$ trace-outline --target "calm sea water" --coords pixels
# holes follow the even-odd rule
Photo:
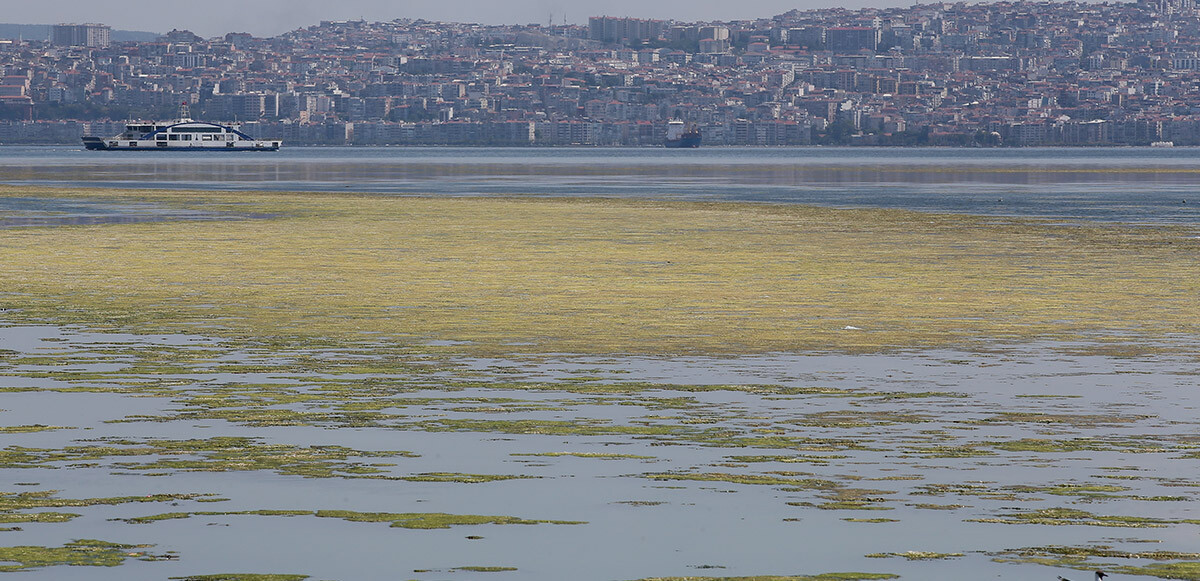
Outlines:
[[[902,208],[920,211],[1184,224],[1200,223],[1200,150],[1192,148],[1024,149],[703,148],[685,151],[647,148],[289,148],[273,153],[90,152],[77,147],[7,147],[0,147],[0,183],[45,186],[300,191],[355,191],[390,194],[590,196],[815,204],[828,206]]]

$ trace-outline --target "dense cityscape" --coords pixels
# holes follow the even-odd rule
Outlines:
[[[78,143],[79,136],[119,134],[126,119],[174,119],[185,102],[194,118],[238,124],[247,134],[281,139],[288,144],[359,145],[660,146],[669,120],[678,119],[700,131],[704,145],[936,145],[983,146],[1200,144],[1200,21],[1192,0],[1145,0],[1134,3],[1024,2],[918,4],[907,8],[827,9],[789,12],[760,20],[690,23],[595,15],[586,26],[554,23],[500,26],[406,20],[325,22],[268,39],[237,32],[208,40],[178,29],[151,41],[113,41],[107,24],[57,25],[47,39],[0,39],[0,143]]]

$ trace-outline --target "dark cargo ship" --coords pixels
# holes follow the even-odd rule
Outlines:
[[[698,148],[701,144],[701,135],[698,128],[686,126],[683,121],[677,120],[670,120],[667,125],[666,138],[664,142],[664,146],[670,148]]]

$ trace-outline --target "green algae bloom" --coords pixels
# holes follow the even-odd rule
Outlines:
[[[660,481],[677,481],[720,482],[737,484],[756,485],[783,486],[794,487],[798,489],[817,489],[824,490],[836,488],[839,484],[830,480],[810,478],[797,478],[785,476],[744,474],[716,473],[653,473],[643,475],[644,478]]]
[[[165,438],[115,437],[0,450],[1,468],[99,472],[120,481],[171,485],[228,472],[230,480],[282,476],[311,487],[393,487],[402,491],[538,489],[582,462],[543,460],[560,457],[605,460],[585,467],[618,478],[773,497],[784,515],[766,515],[769,522],[823,519],[867,534],[895,530],[896,519],[814,513],[819,510],[972,509],[972,522],[1152,528],[1170,535],[1197,521],[1133,516],[1140,501],[1183,502],[1197,496],[1154,494],[1153,486],[1198,487],[1184,478],[1155,479],[1148,467],[1132,482],[1039,482],[1045,476],[1015,469],[1002,483],[924,484],[922,476],[882,476],[874,469],[925,474],[926,466],[959,472],[1001,464],[1032,468],[1104,452],[1172,461],[1197,456],[1195,436],[1154,416],[1109,407],[1101,414],[1066,395],[1032,396],[1013,410],[940,380],[837,379],[755,376],[747,384],[675,385],[618,377],[623,356],[744,355],[779,352],[879,353],[933,347],[980,351],[997,342],[1076,339],[1084,355],[1158,352],[1154,339],[1197,332],[1196,280],[1159,273],[1194,271],[1200,243],[1180,241],[1180,229],[1087,225],[1069,231],[1037,221],[995,221],[894,212],[610,201],[440,200],[348,196],[204,195],[187,203],[224,204],[273,214],[251,225],[231,223],[121,225],[0,232],[0,279],[17,286],[0,294],[0,308],[12,322],[63,323],[94,329],[199,333],[219,340],[220,346],[112,344],[79,348],[64,338],[32,355],[0,350],[0,375],[37,380],[37,387],[0,387],[0,392],[46,392],[48,397],[157,398],[151,410],[108,420],[104,432],[224,428],[266,437]],[[487,525],[584,523],[505,516],[288,509],[197,511],[185,506],[134,518],[124,506],[114,526],[143,534],[172,521],[281,517],[311,528],[344,526],[330,519],[415,530]],[[430,441],[442,432],[514,442],[496,445],[530,474],[479,473],[410,452],[313,445],[304,436],[321,430],[370,434],[372,442]],[[79,516],[62,508],[141,502],[1,494],[0,523],[67,522]],[[621,356],[549,381],[536,368],[545,353]],[[673,464],[681,456],[579,452],[600,445],[705,447],[710,460]],[[822,575],[670,578],[811,581],[897,578],[889,573],[831,573]],[[688,505],[675,496],[666,501],[601,499],[611,510],[668,513]],[[1106,571],[1145,575],[1188,575],[1190,556],[1176,554],[1166,562]],[[1092,551],[1086,555],[1030,554],[1029,561],[1063,559],[1064,563],[1134,558]],[[184,579],[254,581],[302,579],[304,575],[216,574]],[[1047,500],[1109,505],[1107,512],[1042,508]],[[518,357],[478,369],[456,363],[459,355]],[[970,497],[978,505],[906,503],[922,495]],[[868,555],[918,561],[961,556],[913,551]],[[23,434],[71,428],[30,425],[0,428],[0,433]],[[219,502],[224,497],[179,495],[149,502]],[[436,569],[437,573],[511,571],[507,566]],[[768,463],[802,465],[812,473],[765,470]],[[638,467],[658,459],[671,468],[643,475]],[[961,526],[962,513],[922,514]],[[896,490],[854,488],[857,479]],[[967,366],[968,359],[930,363]]]
[[[432,473],[423,473],[410,476],[396,477],[396,479],[413,482],[446,482],[469,483],[482,483],[508,480],[540,478],[536,476],[520,475],[504,475],[472,474],[441,472],[436,472]]]
[[[1108,516],[1096,515],[1083,510],[1064,508],[1049,508],[1017,513],[1008,513],[995,518],[969,519],[969,522],[975,522],[1009,524],[1074,525],[1132,528],[1161,528],[1175,524],[1200,524],[1200,519],[1170,519],[1130,516]]]
[[[304,447],[280,444],[263,444],[259,439],[240,437],[217,437],[209,439],[172,440],[162,439],[138,440],[109,438],[55,450],[11,447],[0,451],[0,466],[15,467],[29,467],[67,462],[78,464],[114,458],[155,456],[153,461],[117,461],[110,463],[113,468],[150,473],[156,472],[227,471],[272,471],[280,474],[319,478],[378,478],[386,475],[385,464],[358,462],[357,458],[393,458],[414,456],[408,451],[360,451],[338,446],[312,446]]]
[[[527,456],[534,457],[572,457],[608,460],[635,459],[642,460],[652,460],[657,459],[653,456],[629,454],[607,453],[578,452],[547,452],[543,453],[514,453],[509,455],[519,457]]]
[[[1019,549],[1012,549],[992,554],[994,561],[1013,563],[1032,563],[1056,567],[1068,567],[1084,571],[1102,568],[1111,574],[1150,576],[1165,579],[1200,580],[1200,553],[1190,553],[1170,551],[1122,551],[1103,544],[1083,547],[1073,546],[1030,547]],[[1129,560],[1137,561],[1148,560],[1157,562],[1141,566],[1122,563]],[[1102,565],[1095,563],[1094,559],[1103,559]]]
[[[496,525],[525,525],[548,524],[573,525],[587,524],[581,521],[539,520],[531,520],[508,516],[459,515],[441,513],[369,513],[340,510],[321,510],[315,512],[315,516],[325,518],[337,518],[353,522],[389,522],[392,527],[415,529],[444,529],[453,526],[461,526],[491,524]]]
[[[921,551],[909,551],[902,553],[877,553],[865,555],[868,558],[880,558],[899,557],[914,561],[939,560],[962,557],[964,553],[945,553]]]
[[[72,429],[68,427],[58,426],[51,426],[39,424],[32,425],[8,426],[0,426],[0,433],[7,434],[28,433]]]
[[[498,525],[528,525],[547,524],[570,525],[587,524],[581,521],[539,520],[524,519],[508,516],[460,515],[443,513],[375,513],[341,510],[265,510],[229,511],[206,511],[174,512],[122,519],[118,519],[133,524],[147,524],[159,521],[185,519],[195,516],[262,516],[285,517],[310,516],[322,518],[334,518],[353,522],[376,523],[390,523],[391,527],[416,529],[445,529],[454,526],[479,525],[487,524]]]
[[[304,194],[73,191],[4,186],[1,196],[83,196],[110,201],[137,200],[272,216],[263,220],[200,221],[3,230],[0,234],[0,279],[7,282],[0,308],[25,321],[83,323],[92,327],[166,332],[204,330],[229,337],[307,337],[340,340],[386,335],[414,345],[448,339],[455,350],[479,353],[549,353],[738,354],[817,350],[872,352],[897,348],[971,346],[986,338],[1014,341],[1077,338],[1115,331],[1152,339],[1169,333],[1200,333],[1200,281],[1171,274],[1200,271],[1195,240],[1185,228],[1092,224],[1066,229],[1051,221],[926,214],[894,210],[848,210],[762,204],[660,202],[587,199],[422,198]]]
[[[1181,562],[1179,563],[1156,563],[1143,566],[1120,565],[1110,566],[1109,570],[1116,574],[1133,575],[1142,575],[1151,576],[1163,579],[1176,579],[1192,581],[1200,580],[1200,562]]]
[[[284,574],[256,574],[240,573],[230,574],[219,574],[197,575],[182,577],[170,577],[171,580],[188,581],[302,581],[309,578],[309,575]]]
[[[193,494],[154,494],[142,496],[133,496],[81,499],[58,498],[54,490],[45,490],[15,493],[0,492],[0,523],[56,523],[67,522],[81,515],[75,513],[55,512],[16,512],[47,508],[80,507],[142,503],[176,502],[183,500],[191,500],[200,501],[211,498],[211,495]]]
[[[73,566],[96,566],[113,567],[122,565],[127,558],[154,559],[142,550],[152,545],[132,545],[112,543],[98,540],[83,539],[71,542],[61,547],[26,546],[0,547],[0,571],[17,571],[52,566],[66,565]]]

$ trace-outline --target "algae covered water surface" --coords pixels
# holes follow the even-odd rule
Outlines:
[[[350,195],[66,191],[11,188],[4,195],[144,210],[155,220],[27,223],[0,230],[0,569],[36,579],[477,579],[592,579],[707,578],[842,579],[1083,576],[1098,568],[1119,575],[1197,579],[1199,512],[1196,327],[1200,239],[1188,226],[1139,226],[799,207],[635,201],[396,198]]]

